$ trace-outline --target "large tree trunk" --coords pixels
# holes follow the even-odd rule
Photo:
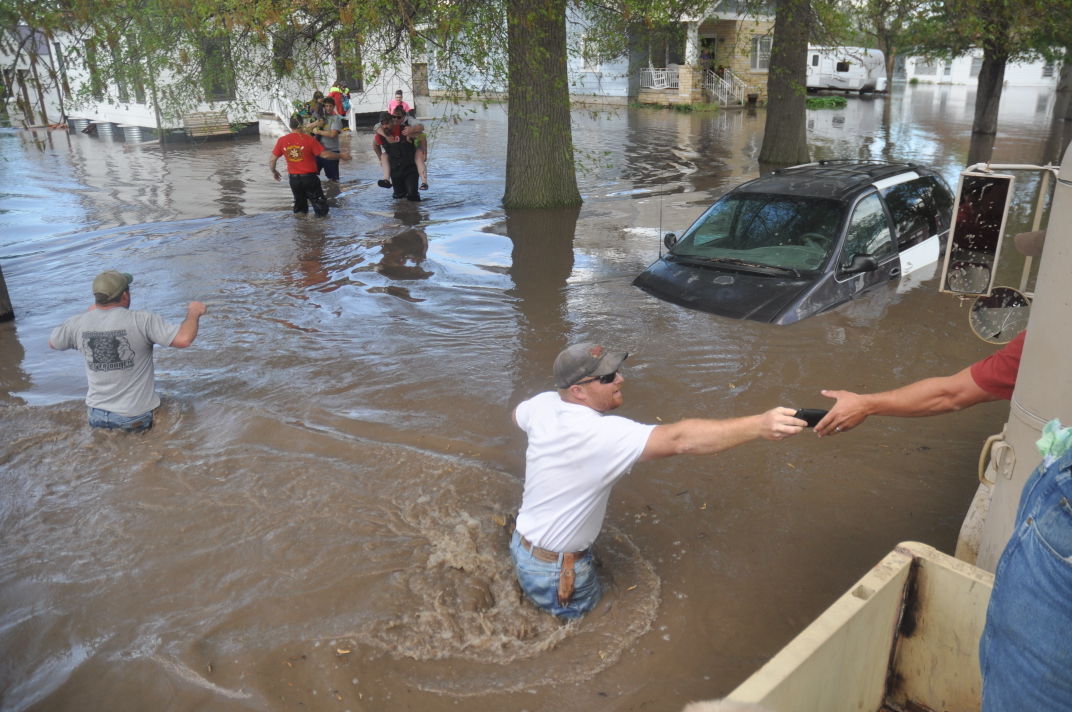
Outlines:
[[[515,284],[509,294],[525,327],[519,330],[516,345],[507,351],[513,354],[510,363],[503,363],[504,368],[514,375],[514,390],[508,402],[516,403],[533,393],[550,388],[551,365],[559,351],[568,344],[573,328],[569,322],[566,285],[574,266],[574,238],[581,205],[562,208],[533,210],[512,209],[505,212],[505,230],[513,245],[512,258],[509,274]]]
[[[573,206],[582,203],[576,181],[570,118],[570,104],[566,62],[566,0],[509,0],[507,9],[508,37],[509,106],[506,187],[503,202],[506,208]]]
[[[0,266],[0,322],[8,321],[14,319],[14,312],[6,286],[2,270]]]
[[[768,102],[763,143],[759,158],[761,164],[786,165],[808,161],[805,118],[806,78],[806,60],[811,16],[810,0],[779,0],[777,7],[768,80]]]
[[[1065,57],[1062,67],[1056,91],[1053,118],[1057,120],[1072,120],[1072,46],[1065,47]]]
[[[994,135],[997,131],[997,121],[1001,98],[1005,70],[1007,62],[1007,53],[1000,52],[989,48],[984,48],[984,55],[978,78],[972,134]]]

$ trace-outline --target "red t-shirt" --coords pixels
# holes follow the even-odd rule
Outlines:
[[[283,136],[278,139],[272,152],[276,157],[285,156],[288,172],[295,175],[317,173],[318,169],[315,158],[325,149],[316,139],[309,135],[295,132]]]
[[[973,379],[978,386],[992,395],[1003,399],[1011,400],[1020,363],[1026,332],[1024,330],[1000,350],[985,358],[973,364],[970,372]]]
[[[395,124],[389,127],[389,133],[397,138],[401,138],[401,132],[403,127],[402,124]],[[380,145],[382,146],[386,144],[384,137],[379,133],[375,133],[373,140],[375,145]]]

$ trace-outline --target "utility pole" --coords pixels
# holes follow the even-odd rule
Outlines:
[[[14,312],[7,290],[2,270],[0,266],[0,323],[12,320],[14,319]]]

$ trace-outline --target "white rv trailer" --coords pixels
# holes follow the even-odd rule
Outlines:
[[[887,88],[887,80],[884,56],[881,50],[856,47],[824,47],[808,45],[806,83],[807,90],[829,89],[833,90],[867,92],[884,92]]]

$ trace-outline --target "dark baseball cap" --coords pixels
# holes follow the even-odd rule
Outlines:
[[[629,354],[623,351],[611,351],[600,345],[590,342],[584,342],[569,346],[556,356],[553,370],[555,386],[560,389],[565,389],[587,378],[608,375],[617,371]]]

